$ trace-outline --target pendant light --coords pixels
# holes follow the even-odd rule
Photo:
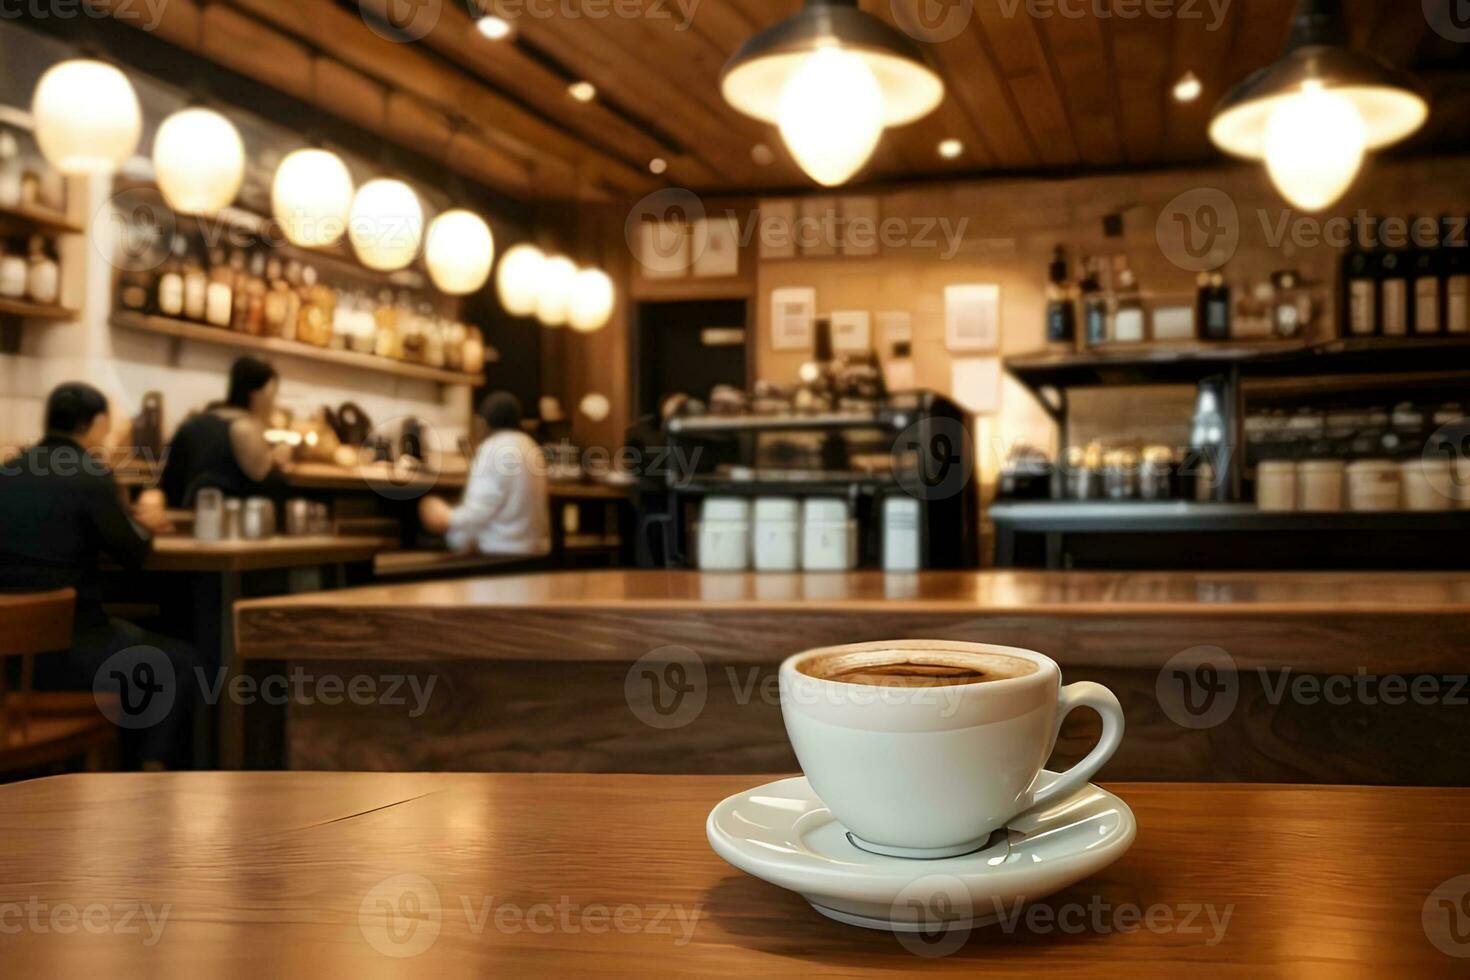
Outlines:
[[[141,136],[142,113],[135,89],[125,74],[114,66],[91,58],[76,58],[56,64],[43,74],[34,90],[31,107],[37,144],[46,160],[64,175],[72,176],[113,173],[135,152]]]
[[[512,316],[529,316],[536,312],[537,302],[540,292],[540,278],[547,259],[539,248],[527,243],[520,243],[507,250],[501,259],[496,274],[497,293],[503,308]]]
[[[602,328],[610,320],[615,304],[615,293],[611,278],[600,269],[590,268],[578,271],[572,282],[568,318],[569,325],[578,332],[589,333]]]
[[[453,209],[440,214],[430,223],[425,242],[425,260],[431,279],[442,292],[454,295],[465,295],[478,291],[488,279],[494,256],[493,236],[486,222],[477,215],[465,209]]]
[[[567,257],[558,255],[546,259],[538,277],[535,313],[538,320],[546,327],[558,327],[567,323],[570,307],[572,290],[577,272],[575,264]]]
[[[165,200],[175,212],[191,215],[210,215],[231,204],[240,190],[245,175],[245,150],[240,134],[232,122],[219,112],[200,106],[193,106],[174,113],[163,121],[156,134],[153,147],[153,159],[157,183]]]
[[[303,247],[326,247],[334,244],[344,236],[354,196],[354,184],[347,166],[337,154],[315,146],[292,151],[282,160],[275,173],[272,185],[272,213],[288,242]],[[313,51],[310,64],[310,90],[313,103],[317,101],[317,54]]]
[[[944,96],[944,82],[927,61],[922,49],[906,36],[858,8],[857,0],[808,0],[801,12],[749,38],[725,65],[721,80],[722,95],[732,107],[757,119],[777,125],[791,154],[810,177],[827,187],[843,184],[865,164],[874,150],[884,128],[913,122],[936,108]]]
[[[379,271],[394,271],[407,267],[415,258],[423,237],[423,211],[417,195],[409,185],[395,178],[376,178],[362,185],[353,198],[348,223],[348,236],[359,261],[368,268]]]
[[[1340,199],[1355,178],[1365,153],[1403,140],[1418,130],[1427,118],[1429,105],[1409,76],[1368,53],[1350,49],[1339,0],[1300,0],[1284,57],[1248,77],[1231,91],[1217,107],[1208,134],[1220,149],[1245,159],[1264,160],[1273,183],[1289,202],[1308,211],[1319,211]]]

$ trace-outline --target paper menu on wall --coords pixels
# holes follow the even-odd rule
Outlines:
[[[814,345],[814,326],[816,295],[815,289],[810,287],[790,287],[773,290],[771,294],[771,346],[773,350],[810,350]]]
[[[861,352],[870,350],[872,346],[871,323],[871,314],[867,311],[833,311],[830,316],[833,350],[837,352]]]
[[[970,412],[977,414],[993,413],[999,410],[1001,382],[1001,368],[1000,359],[996,357],[979,357],[975,358],[955,358],[951,365],[951,396],[954,401]]]
[[[945,287],[944,296],[946,334],[946,346],[953,351],[996,351],[999,345],[999,303],[1000,287],[996,284],[964,284]]]
[[[907,356],[900,351],[911,351],[913,339],[912,317],[908,311],[882,311],[875,315],[878,338],[881,354],[886,357],[894,357]]]

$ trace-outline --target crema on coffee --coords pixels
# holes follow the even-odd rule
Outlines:
[[[864,685],[907,688],[952,686],[1005,680],[1032,674],[1038,669],[1037,664],[1028,659],[987,652],[869,650],[857,652],[830,652],[806,658],[795,665],[798,672],[817,679]]]

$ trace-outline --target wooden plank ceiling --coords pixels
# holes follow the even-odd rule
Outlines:
[[[500,7],[514,27],[512,38],[492,42],[475,31],[469,9],[494,8],[496,0],[425,0],[439,12],[428,33],[406,44],[390,40],[363,19],[396,12],[389,5],[424,6],[412,0],[217,0],[204,9],[206,31],[197,31],[195,0],[174,0],[159,33],[178,44],[203,47],[205,55],[359,122],[376,121],[394,138],[433,153],[439,139],[451,165],[503,190],[531,197],[605,199],[630,198],[667,183],[706,190],[769,190],[811,186],[787,156],[774,129],[732,111],[718,95],[719,69],[746,37],[800,9],[802,0],[515,0]],[[1135,0],[1063,0],[1030,6],[1024,0],[863,0],[863,8],[896,25],[895,10],[959,11],[960,28],[927,45],[948,86],[943,105],[923,121],[887,133],[859,182],[1006,172],[1082,172],[1098,168],[1155,167],[1217,159],[1204,133],[1212,105],[1231,85],[1281,53],[1295,0],[1172,0],[1177,17],[1122,16],[1150,6]],[[1417,0],[1350,0],[1346,5],[1355,42],[1402,66],[1420,69],[1436,94],[1435,115],[1416,146],[1441,151],[1470,149],[1470,102],[1463,79],[1469,45],[1453,45],[1429,29]],[[1173,83],[1188,70],[1203,80],[1204,94],[1195,103],[1179,104],[1170,97]],[[573,79],[593,82],[599,97],[584,105],[566,93]],[[958,138],[965,148],[957,160],[940,159],[936,146],[944,138]],[[647,166],[655,156],[667,160],[667,172],[654,177]],[[384,117],[384,94],[398,109]],[[1056,11],[1049,17],[1030,16],[1027,9]],[[774,151],[762,161],[757,145]],[[632,6],[643,16],[619,16]]]

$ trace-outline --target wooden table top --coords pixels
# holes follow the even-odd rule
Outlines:
[[[66,776],[0,786],[0,926],[7,974],[16,976],[197,977],[341,977],[894,975],[899,972],[1158,977],[1279,974],[1448,976],[1463,970],[1470,947],[1464,919],[1438,901],[1465,904],[1470,872],[1470,789],[1115,784],[1136,814],[1140,831],[1132,850],[1107,870],[1037,904],[1051,911],[977,929],[957,952],[936,959],[916,956],[891,935],[839,925],[816,914],[801,898],[729,867],[708,848],[702,824],[715,802],[770,777],[213,772]]]
[[[168,535],[155,539],[153,551],[143,566],[149,571],[237,572],[371,561],[378,552],[398,546],[395,539],[370,536],[315,535],[309,536],[278,536],[263,540],[203,541],[184,535]]]

